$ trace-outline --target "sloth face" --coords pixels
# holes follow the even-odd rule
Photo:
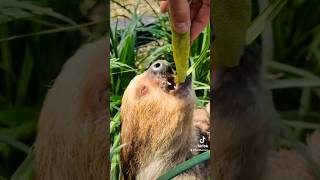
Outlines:
[[[123,101],[122,108],[133,112],[137,110],[145,115],[149,114],[154,117],[158,114],[164,112],[167,114],[174,113],[184,113],[186,109],[189,106],[194,104],[194,96],[192,92],[191,84],[191,80],[187,79],[185,83],[180,84],[176,84],[174,80],[175,76],[168,62],[162,60],[158,60],[151,65],[148,70],[141,74],[136,76],[130,83],[125,92],[123,97]]]
[[[142,98],[151,94],[154,94],[166,96],[170,95],[181,99],[185,99],[192,96],[191,83],[191,79],[187,78],[185,83],[177,84],[175,82],[175,75],[172,70],[168,62],[162,60],[158,60],[151,65],[147,71],[142,74],[135,77],[128,86],[127,90],[132,88],[133,85],[136,90],[134,94],[136,98]]]
[[[169,136],[172,138],[174,131],[181,131],[184,125],[191,121],[194,105],[194,96],[191,87],[191,80],[187,79],[185,83],[177,84],[174,81],[175,76],[169,64],[165,61],[160,60],[155,62],[143,73],[137,76],[131,81],[124,94],[123,97],[121,109],[121,116],[123,141],[131,141],[128,139],[133,138],[139,141],[139,146],[145,142],[157,144],[168,140]]]

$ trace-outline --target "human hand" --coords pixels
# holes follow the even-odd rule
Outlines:
[[[170,9],[171,15],[172,17],[174,30],[178,33],[184,33],[190,31],[191,37],[191,41],[192,41],[198,37],[201,32],[202,32],[209,22],[210,20],[210,0],[174,0],[162,0],[164,1],[160,1],[160,10],[162,13],[167,12],[169,7]]]

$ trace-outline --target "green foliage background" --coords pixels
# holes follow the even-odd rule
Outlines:
[[[37,120],[45,95],[60,71],[63,64],[82,44],[97,39],[107,31],[107,19],[102,19],[94,22],[88,18],[86,6],[82,0],[61,1],[51,0],[35,0],[31,1],[1,0],[0,3],[0,179],[32,179],[32,156],[27,157],[31,149],[36,136]],[[93,0],[93,5],[100,5],[105,6],[104,1]]]
[[[76,0],[65,1],[61,0],[35,0],[30,2],[13,0],[0,0],[0,7],[0,169],[0,179],[31,179],[32,169],[29,153],[35,138],[37,120],[44,97],[64,63],[75,51],[81,44],[95,40],[107,31],[106,19],[96,22],[91,22],[80,10],[80,5],[84,1]],[[271,53],[266,54],[266,67],[268,71],[269,87],[273,93],[273,99],[279,118],[274,121],[274,127],[281,127],[274,132],[275,148],[282,147],[303,149],[305,137],[314,130],[320,128],[320,4],[317,0],[289,0],[271,24],[271,31],[258,38],[264,49]],[[150,26],[144,26],[139,23],[140,16],[133,11],[129,27],[124,30],[117,28],[110,29],[111,58],[110,85],[111,96],[110,103],[111,122],[110,127],[110,140],[113,145],[111,151],[112,168],[110,173],[114,180],[119,177],[119,157],[117,153],[121,147],[119,143],[119,108],[121,104],[121,96],[127,84],[135,74],[144,70],[150,62],[158,58],[166,59],[172,62],[169,43],[170,39],[166,16],[157,14],[157,23]],[[197,105],[201,107],[209,100],[209,47],[210,29],[209,26],[192,47],[191,60],[192,65],[189,71],[193,76],[195,89],[198,97]],[[137,52],[147,42],[155,42],[156,46],[151,50],[147,56],[137,57]],[[256,16],[261,9],[260,3],[254,0],[254,10]],[[271,41],[271,43],[265,43],[264,38]],[[258,24],[258,28],[265,25]]]

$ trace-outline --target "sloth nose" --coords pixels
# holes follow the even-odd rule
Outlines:
[[[172,73],[172,71],[168,62],[163,60],[158,60],[156,61],[151,65],[149,69],[150,69],[150,71],[156,74]]]

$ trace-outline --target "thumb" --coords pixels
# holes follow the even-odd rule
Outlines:
[[[169,9],[173,25],[175,32],[180,33],[185,33],[190,31],[191,22],[190,19],[190,9],[189,5],[188,0],[168,0],[169,5]]]

